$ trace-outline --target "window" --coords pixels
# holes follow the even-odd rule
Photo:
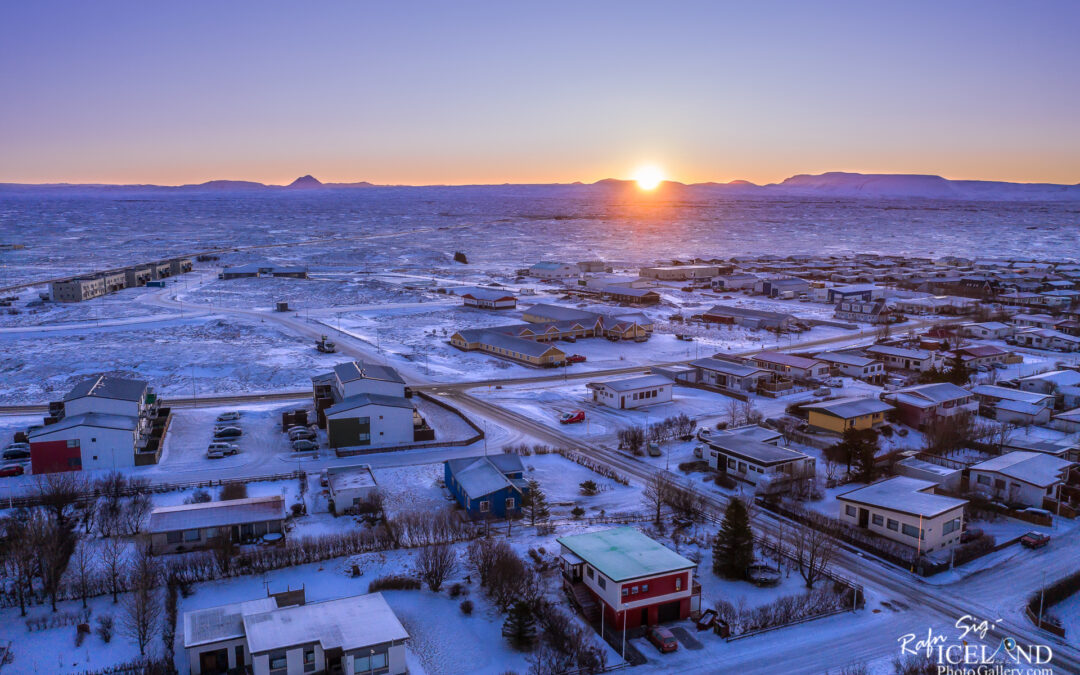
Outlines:
[[[682,577],[680,576],[681,577],[676,577],[675,582],[675,590],[678,591],[682,589]]]
[[[856,508],[851,505],[845,505],[845,511],[846,515],[854,517],[856,514]]]
[[[906,523],[903,524],[901,529],[902,533],[909,537],[916,538],[921,538],[920,530],[916,527]]]
[[[586,568],[586,573],[587,577],[591,579],[592,578],[594,577],[594,572],[592,567],[588,566]]]
[[[601,589],[605,589],[606,587],[606,582],[605,578],[601,575],[597,575],[597,581],[598,585]]]
[[[626,598],[629,594],[629,587],[624,586],[621,591],[621,595]]]
[[[884,523],[884,516],[877,514],[872,514],[872,524],[876,526],[882,526]]]
[[[637,594],[639,593],[639,587],[637,586],[633,586],[631,589],[631,593],[636,595]]]
[[[488,512],[490,509],[490,501],[486,500],[479,501],[479,511],[483,513],[484,512]]]
[[[386,652],[378,652],[373,654],[369,652],[368,654],[354,657],[354,673],[361,674],[379,670],[387,667],[387,656]]]
[[[643,593],[647,593],[649,589],[649,588],[648,584],[642,584],[641,587],[641,592]]]
[[[943,527],[943,534],[947,535],[955,531],[960,528],[960,517],[952,520],[945,523]]]
[[[507,498],[505,501],[505,507],[507,511],[512,511],[515,507],[515,498]]]
[[[977,483],[984,485],[990,485],[991,481],[989,477],[985,475],[977,475]]]
[[[305,672],[311,672],[315,670],[315,646],[305,646],[303,650],[303,664]]]
[[[889,530],[896,531],[898,530],[899,525],[898,521],[892,519],[888,519],[887,523],[887,527]]]
[[[184,531],[183,536],[185,542],[192,542],[199,541],[200,537],[200,530],[198,528]]]
[[[746,463],[742,462],[738,462],[738,471],[744,473],[747,471],[747,467]]]
[[[269,667],[272,672],[285,672],[287,668],[287,658],[285,650],[278,650],[270,653],[269,658]]]
[[[171,531],[166,533],[166,540],[168,544],[177,544],[181,542],[182,538],[182,533],[179,531]]]
[[[729,458],[727,461],[728,467],[732,469],[735,469],[737,465],[736,460]]]

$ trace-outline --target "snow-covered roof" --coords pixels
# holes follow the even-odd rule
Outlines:
[[[620,527],[601,531],[557,538],[559,543],[613,581],[617,582],[694,568],[694,563],[646,536],[633,527]]]
[[[82,426],[130,431],[134,431],[138,425],[138,418],[133,416],[92,413],[70,416],[54,424],[50,424],[34,430],[29,434],[29,438],[38,438],[51,435],[57,432],[63,431]]]
[[[949,383],[932,383],[895,390],[884,394],[886,398],[917,407],[926,408],[939,404],[960,399],[971,396],[971,392],[959,386]]]
[[[480,498],[508,487],[519,488],[518,484],[506,475],[512,473],[524,473],[524,468],[518,454],[506,454],[470,457],[445,460],[451,474],[466,495],[472,499]]]
[[[594,383],[589,383],[589,386],[600,387],[605,387],[614,391],[623,392],[662,386],[673,384],[670,379],[661,375],[657,375],[653,374],[630,378]]]
[[[568,263],[549,261],[542,261],[533,264],[530,269],[541,270],[556,270],[565,267],[576,267],[576,265],[572,265]]]
[[[644,297],[654,295],[659,295],[656,291],[644,288],[634,288],[625,286],[613,285],[603,286],[600,292],[604,293],[632,297]]]
[[[749,366],[711,357],[700,359],[690,362],[690,365],[702,369],[734,376],[739,377],[747,377],[759,373],[767,373],[768,371],[755,366]]]
[[[201,528],[226,526],[285,519],[284,498],[280,495],[273,495],[225,501],[178,505],[154,508],[150,514],[148,532],[155,533]]]
[[[463,294],[462,297],[492,301],[502,300],[506,299],[511,300],[516,299],[514,295],[503,290],[483,288],[474,288]]]
[[[931,481],[917,479],[904,476],[897,476],[835,496],[838,501],[848,501],[927,518],[937,516],[965,505],[967,500],[933,494],[927,491],[938,485]]]
[[[713,435],[703,436],[702,440],[711,447],[724,454],[748,461],[760,466],[771,466],[808,458],[805,454],[798,451],[761,441],[752,434],[732,434],[728,435]]]
[[[342,383],[365,379],[380,380],[404,384],[404,380],[393,367],[359,361],[354,361],[336,365],[333,370]]]
[[[381,594],[375,593],[275,609],[270,611],[244,615],[243,620],[249,650],[254,654],[306,643],[318,643],[326,650],[338,648],[346,651],[409,639],[409,635]]]
[[[961,473],[962,469],[947,467],[913,457],[907,457],[897,462],[897,465],[901,465],[929,473],[932,473],[944,477],[946,477]]]
[[[797,368],[808,369],[822,363],[822,362],[815,359],[811,359],[784,353],[772,351],[764,351],[752,356],[754,360]]]
[[[971,466],[969,470],[996,473],[1032,485],[1044,488],[1061,482],[1064,472],[1075,463],[1047,454],[1038,452],[1014,451]]]
[[[985,329],[994,331],[999,330],[1008,329],[1010,326],[1004,323],[998,322],[980,322],[971,324],[969,325],[981,327]]]
[[[882,345],[873,345],[865,349],[866,353],[918,360],[924,360],[932,357],[931,352],[919,349],[912,349]]]
[[[328,483],[332,492],[338,492],[342,490],[376,487],[376,481],[368,464],[359,465],[328,467],[326,470]]]
[[[733,317],[784,320],[790,320],[794,318],[792,314],[727,305],[715,305],[702,314],[725,317]]]
[[[1060,386],[1071,386],[1080,383],[1080,372],[1072,370],[1057,370],[1019,378],[1019,382],[1030,381],[1048,381]]]
[[[523,310],[523,314],[537,316],[550,321],[581,320],[586,320],[592,323],[600,316],[596,313],[569,307],[545,303],[537,303]]]
[[[978,395],[990,398],[1011,401],[1017,401],[1037,405],[1043,404],[1051,397],[1045,394],[991,385],[980,384],[973,387],[972,392]]]
[[[370,393],[366,393],[347,397],[338,403],[325,410],[325,415],[329,416],[355,409],[371,405],[404,408],[413,408],[412,403],[408,398]]]
[[[242,638],[245,634],[243,620],[245,614],[258,613],[277,609],[277,603],[273,596],[260,599],[196,610],[184,613],[184,644],[186,648],[233,639]]]
[[[702,440],[728,436],[737,436],[765,443],[772,443],[783,438],[783,434],[773,429],[754,424],[721,430],[711,431],[706,431],[701,435]]]
[[[865,367],[881,361],[855,354],[840,352],[823,352],[814,355],[814,358],[831,363],[836,363],[858,367]]]
[[[1013,400],[1000,400],[994,405],[995,409],[998,409],[1021,414],[1036,416],[1048,409],[1044,406],[1028,402]]]
[[[808,404],[800,407],[810,410],[815,410],[844,419],[886,412],[894,407],[874,397],[848,397],[834,400]]]
[[[149,384],[145,381],[100,375],[82,381],[76,385],[65,395],[63,400],[67,401],[88,396],[103,398],[133,401],[140,401]]]
[[[468,343],[477,342],[493,347],[500,348],[528,356],[541,357],[553,350],[560,352],[562,351],[550,343],[541,342],[506,334],[494,329],[465,329],[457,333]],[[523,326],[534,325],[536,324],[523,324]]]

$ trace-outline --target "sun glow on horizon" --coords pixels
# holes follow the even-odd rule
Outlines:
[[[654,190],[665,178],[660,167],[653,165],[646,165],[638,168],[634,175],[634,179],[640,189],[648,191]]]

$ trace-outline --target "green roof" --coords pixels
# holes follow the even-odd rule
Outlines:
[[[661,574],[695,567],[695,564],[653,540],[631,527],[621,527],[597,532],[557,538],[558,542],[598,570],[607,577],[616,582]]]

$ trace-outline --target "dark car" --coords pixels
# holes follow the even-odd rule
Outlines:
[[[678,644],[674,636],[670,630],[659,626],[654,626],[649,629],[647,636],[650,642],[654,644],[661,653],[667,653],[677,650]]]
[[[1020,539],[1021,544],[1027,548],[1036,549],[1046,546],[1050,541],[1050,535],[1032,531],[1022,536]]]
[[[221,428],[215,429],[214,435],[214,439],[231,438],[241,437],[243,433],[241,429],[237,427],[225,427]]]
[[[31,457],[31,454],[29,450],[15,448],[17,449],[13,449],[5,450],[2,454],[2,459],[7,460],[26,459]]]
[[[10,477],[19,476],[24,474],[24,468],[20,465],[10,465],[8,466],[0,467],[0,477]]]

